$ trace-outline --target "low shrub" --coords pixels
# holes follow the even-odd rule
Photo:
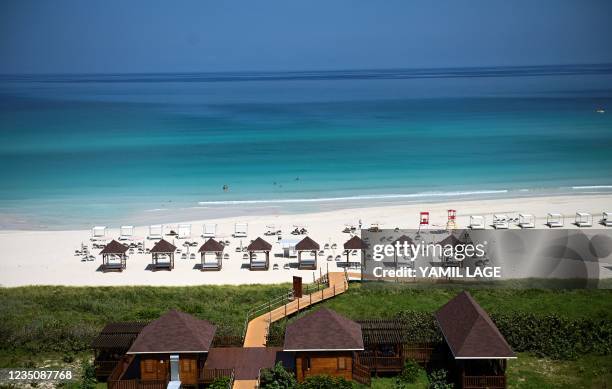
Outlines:
[[[415,361],[411,359],[407,359],[404,364],[403,368],[400,374],[398,375],[397,379],[403,382],[408,383],[412,383],[416,382],[419,376],[423,370],[421,366]]]

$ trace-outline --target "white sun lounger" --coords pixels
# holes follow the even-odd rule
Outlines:
[[[602,213],[602,223],[607,227],[612,227],[612,211],[606,211]]]
[[[191,224],[179,224],[178,227],[178,239],[190,239],[191,237]]]
[[[562,214],[556,213],[548,213],[547,218],[547,222],[546,224],[551,228],[563,227],[564,225],[564,219]]]
[[[208,224],[204,224],[203,229],[202,237],[205,238],[215,238],[217,225],[212,223]]]
[[[575,224],[579,227],[591,227],[592,225],[592,215],[588,213],[584,212],[577,212],[575,218]]]
[[[493,225],[495,229],[507,229],[509,228],[509,224],[507,215],[503,214],[494,214],[493,219]]]
[[[122,241],[129,240],[133,240],[134,236],[134,226],[131,226],[127,225],[125,226],[121,226],[120,229],[120,233],[119,240],[124,240]]]
[[[248,229],[248,224],[246,223],[237,223],[236,222],[235,227],[234,237],[239,238],[245,238],[247,237]]]
[[[163,225],[150,225],[149,228],[149,233],[147,237],[150,240],[158,240],[163,238]]]
[[[473,230],[484,230],[485,228],[485,217],[483,216],[470,216],[470,221],[469,228]]]
[[[92,236],[91,240],[94,241],[105,241],[106,239],[106,226],[94,226],[92,229]]]
[[[530,214],[519,214],[519,224],[518,222],[519,227],[524,228],[535,228],[535,219],[534,215]]]

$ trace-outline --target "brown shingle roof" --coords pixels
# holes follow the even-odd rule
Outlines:
[[[363,343],[361,327],[358,323],[354,322],[343,316],[327,308],[322,308],[299,319],[286,326],[284,345],[284,351],[329,350],[363,350]]]
[[[176,250],[176,246],[163,239],[162,239],[156,243],[150,251],[152,253],[174,253]]]
[[[159,318],[148,325],[142,330],[128,351],[128,354],[153,353],[188,352],[197,353],[208,352],[217,327],[207,321],[198,319],[188,314],[174,310],[170,310]]]
[[[221,252],[225,249],[223,245],[212,238],[210,238],[200,247],[199,252]]]
[[[319,250],[320,246],[319,244],[309,237],[307,236],[295,245],[295,249],[298,250]]]
[[[438,243],[443,246],[447,245],[451,245],[453,247],[464,243],[453,234],[451,234]]]
[[[97,349],[120,349],[127,350],[132,344],[139,333],[148,324],[144,322],[113,322],[115,323],[110,323],[105,326],[97,337],[91,342],[91,347]]]
[[[398,242],[403,245],[405,241],[408,245],[409,245],[413,244],[413,240],[409,237],[406,235],[402,235],[391,244],[395,245],[397,241]]]
[[[467,291],[463,291],[438,310],[435,314],[438,324],[453,355],[457,359],[489,359],[514,358],[515,354],[488,315],[478,304]]]
[[[290,354],[284,353],[280,347],[249,347],[245,348],[241,347],[216,347],[211,349],[207,357],[205,368],[210,369],[234,369],[235,379],[240,380],[255,380],[258,378],[260,369],[272,368],[277,361],[285,361]],[[289,367],[284,363],[285,367]]]
[[[247,250],[250,251],[269,251],[272,249],[272,245],[260,237],[258,237],[258,238],[248,245]]]
[[[366,250],[367,248],[367,244],[359,237],[355,235],[350,239],[346,242],[344,244],[344,249],[349,250]]]
[[[128,249],[128,247],[122,244],[115,240],[112,240],[111,242],[106,245],[104,249],[99,253],[101,254],[124,254]]]

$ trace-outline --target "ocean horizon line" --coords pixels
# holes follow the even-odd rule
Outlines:
[[[583,64],[488,66],[442,67],[419,67],[407,68],[403,67],[381,68],[351,69],[334,69],[243,71],[203,71],[181,72],[122,72],[100,73],[9,73],[0,74],[0,81],[11,82],[21,81],[26,82],[74,83],[91,82],[111,83],[116,82],[218,82],[241,81],[274,81],[297,80],[328,80],[389,79],[448,78],[501,77],[549,76],[560,75],[591,75],[612,74],[612,63],[585,63]]]

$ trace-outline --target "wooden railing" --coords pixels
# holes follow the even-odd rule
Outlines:
[[[367,368],[371,371],[400,371],[403,367],[404,363],[404,359],[400,356],[363,356],[359,355],[357,358],[359,364]]]
[[[111,374],[119,362],[118,360],[106,361],[95,360],[94,362],[95,374],[98,379],[102,379],[106,380]]]
[[[485,388],[490,389],[502,389],[506,388],[506,378],[503,374],[498,376],[463,376],[463,389],[481,389]]]
[[[116,381],[120,380],[124,373],[127,369],[134,359],[134,355],[124,355],[119,361],[109,376],[107,381]],[[109,389],[111,389],[110,386],[109,384]]]
[[[404,350],[403,351],[405,359],[412,359],[418,363],[426,363],[430,361],[434,352],[434,346],[431,344],[420,344],[414,346],[409,344],[404,346]]]
[[[168,380],[161,380],[147,381],[135,379],[128,380],[108,381],[107,385],[109,389],[166,389],[168,384]]]
[[[199,380],[202,383],[210,383],[219,378],[226,377],[230,377],[230,378],[234,376],[234,369],[207,369],[205,368],[200,371]]]
[[[371,384],[371,373],[367,366],[360,365],[357,361],[353,364],[352,375],[353,380],[363,385],[370,386]]]

